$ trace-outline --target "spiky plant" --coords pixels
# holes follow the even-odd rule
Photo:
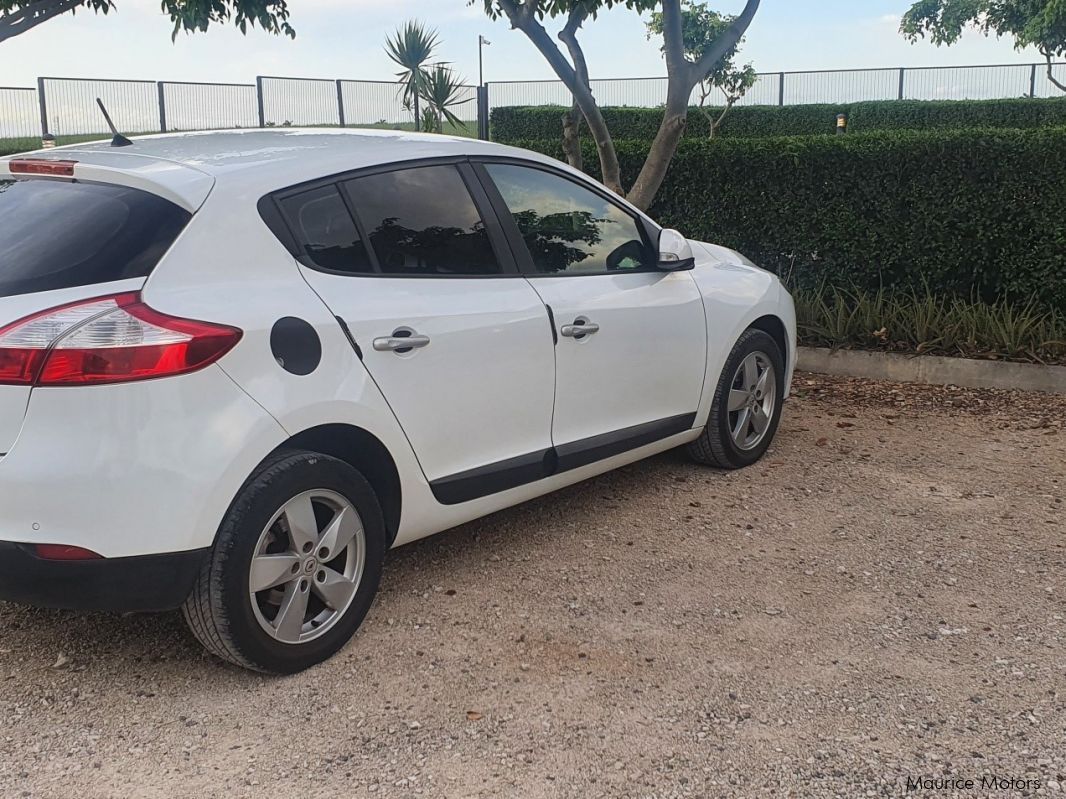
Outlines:
[[[417,20],[409,20],[394,35],[386,38],[385,49],[388,57],[402,69],[396,75],[401,88],[402,100],[405,107],[413,109],[416,129],[421,120],[419,99],[427,79],[426,65],[431,59],[438,44],[438,32]]]
[[[471,97],[462,98],[465,87],[462,77],[457,76],[447,65],[437,64],[427,71],[425,83],[421,94],[422,98],[434,112],[436,119],[437,133],[442,133],[445,120],[456,127],[465,127],[465,123],[450,109],[471,101]]]

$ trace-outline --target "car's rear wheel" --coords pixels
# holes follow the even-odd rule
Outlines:
[[[772,442],[779,424],[783,401],[785,374],[784,360],[780,349],[772,337],[760,329],[748,329],[740,338],[728,357],[717,387],[707,425],[699,438],[688,446],[688,454],[699,463],[725,469],[738,469],[753,464],[763,456]]]
[[[210,652],[239,665],[264,672],[297,673],[333,655],[353,636],[371,606],[380,581],[386,538],[381,509],[370,485],[360,473],[342,461],[314,452],[285,451],[264,463],[243,486],[222,523],[211,554],[182,610],[191,630]]]

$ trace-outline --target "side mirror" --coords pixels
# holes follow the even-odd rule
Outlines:
[[[669,272],[691,270],[695,265],[695,260],[690,243],[679,231],[671,229],[665,229],[660,232],[659,243],[659,253],[657,267],[660,271],[665,271]]]

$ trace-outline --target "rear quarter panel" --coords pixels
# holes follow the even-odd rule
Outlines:
[[[398,543],[442,528],[437,505],[400,424],[327,306],[301,275],[298,264],[266,226],[257,209],[259,196],[221,182],[171,251],[149,279],[142,294],[150,306],[166,313],[232,325],[244,331],[241,342],[217,364],[241,389],[277,421],[288,437],[325,424],[347,424],[366,430],[382,442],[394,459],[404,489]],[[311,324],[321,343],[321,361],[310,374],[300,375],[286,371],[276,360],[271,347],[271,330],[282,317],[295,317]],[[234,496],[249,474],[238,469],[223,479]],[[282,441],[258,452],[257,463]]]

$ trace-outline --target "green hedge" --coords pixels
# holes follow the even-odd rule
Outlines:
[[[892,101],[790,106],[745,106],[734,108],[726,118],[719,135],[726,137],[752,137],[804,135],[835,132],[837,114],[848,114],[850,132],[917,129],[964,128],[1028,128],[1066,125],[1066,98],[1023,99],[972,101]],[[518,140],[551,139],[562,135],[561,116],[567,109],[560,106],[498,107],[491,112],[491,132],[493,140],[506,143]],[[613,138],[620,139],[653,139],[662,119],[662,109],[617,107],[602,109]],[[696,109],[690,109],[687,137],[706,138],[709,126],[705,117]]]
[[[841,107],[833,105],[803,105],[799,106],[748,106],[731,109],[719,131],[719,135],[730,136],[804,135],[817,132],[833,134]],[[490,131],[492,140],[507,143],[517,140],[549,139],[561,136],[563,114],[570,110],[561,106],[516,107],[496,107],[490,114]],[[607,107],[601,110],[612,136],[617,139],[653,139],[663,118],[663,109]],[[709,124],[703,113],[693,107],[688,117],[687,135],[707,138]]]
[[[801,286],[922,287],[966,297],[1025,299],[1036,297],[1045,305],[1066,310],[1066,127],[1023,130],[907,131],[828,137],[696,140],[683,141],[651,212],[664,225],[675,227],[694,238],[717,242],[738,250]],[[624,181],[631,183],[647,155],[646,142],[617,142]],[[524,142],[526,146],[560,158],[558,141]],[[599,166],[594,149],[586,142],[586,166]]]
[[[849,132],[859,132],[894,130],[910,130],[982,128],[1026,128],[1060,126],[1066,125],[1066,97],[1043,99],[1019,99],[976,101],[891,101],[854,103],[848,110]]]

